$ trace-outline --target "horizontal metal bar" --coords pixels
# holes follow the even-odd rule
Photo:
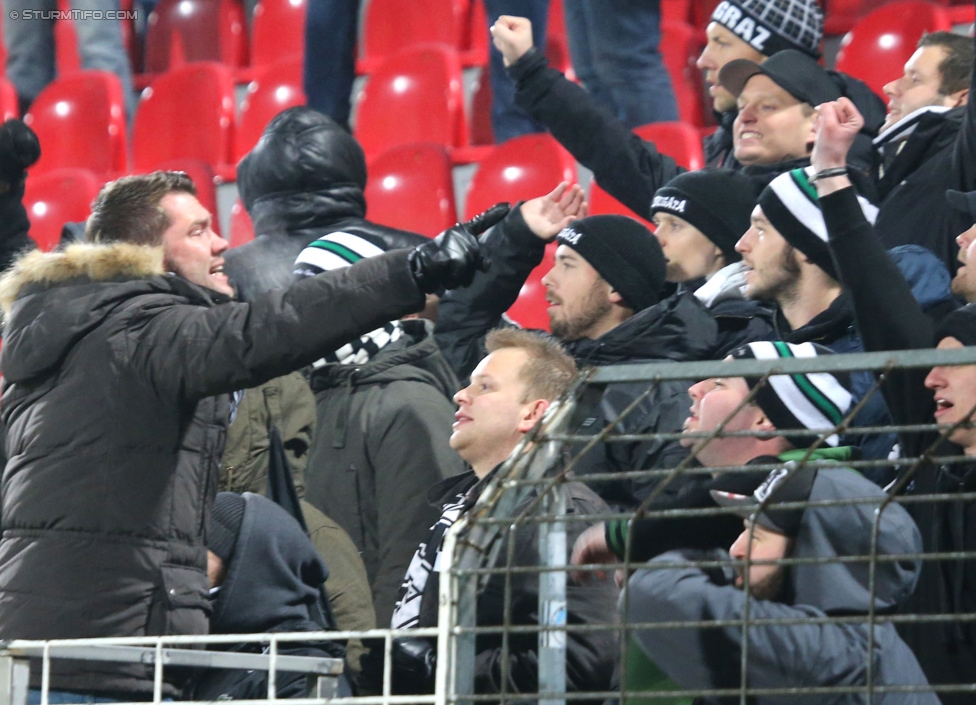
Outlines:
[[[270,666],[270,655],[261,654],[183,649],[163,649],[161,658],[164,665],[228,669],[268,670]],[[52,658],[107,662],[156,664],[157,650],[152,647],[97,645],[60,645],[52,641],[47,650]],[[343,671],[343,659],[300,656],[278,655],[276,670],[294,672],[303,672],[324,675],[340,675]],[[41,646],[7,648],[7,652],[16,656],[43,657],[45,648]]]
[[[667,380],[695,380],[713,377],[762,376],[771,372],[783,374],[861,370],[879,370],[892,367],[903,368],[922,368],[944,365],[976,364],[976,347],[938,350],[933,348],[897,351],[850,353],[804,358],[783,358],[775,360],[730,360],[687,362],[655,362],[631,363],[593,368],[586,381],[590,384],[630,382],[655,382]]]

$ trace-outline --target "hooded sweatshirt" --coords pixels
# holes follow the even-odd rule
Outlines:
[[[227,565],[224,583],[212,593],[213,612],[209,630],[215,634],[320,631],[334,626],[322,622],[321,611],[316,609],[321,586],[328,577],[328,569],[297,521],[275,502],[254,493],[244,493],[245,509],[234,550]],[[196,682],[191,693],[192,699],[213,700],[230,696],[235,699],[267,697],[267,672],[215,669],[204,672]],[[304,642],[280,642],[278,651],[282,654],[342,658],[344,651],[338,643],[319,640]],[[281,671],[276,675],[277,697],[302,697],[305,692],[305,673]],[[260,651],[259,644],[238,645],[214,644],[210,648],[237,651]]]
[[[690,553],[672,552],[659,556],[631,578],[628,618],[633,622],[732,621],[728,626],[656,629],[636,632],[642,650],[671,678],[685,688],[740,688],[740,662],[744,647],[742,623],[748,610],[749,621],[864,616],[865,622],[813,624],[777,624],[749,627],[747,647],[747,684],[749,688],[848,687],[851,692],[797,696],[753,696],[754,703],[866,703],[868,630],[866,616],[872,605],[877,615],[891,612],[912,594],[922,562],[915,560],[877,561],[873,597],[869,590],[870,562],[806,563],[787,567],[784,589],[777,601],[750,599],[732,584],[730,571],[701,570],[692,563]],[[799,559],[870,555],[875,511],[887,495],[878,487],[848,468],[820,468],[809,493],[810,506],[803,511],[791,557]],[[879,686],[928,684],[917,661],[891,623],[883,622],[874,625],[873,684]],[[881,514],[876,553],[881,557],[921,552],[921,536],[911,517],[899,504],[889,504]],[[874,693],[873,703],[887,705],[894,703],[935,704],[939,700],[931,693]],[[819,506],[815,503],[864,497],[865,503]],[[712,552],[710,559],[730,558],[723,552]],[[676,562],[686,564],[674,568],[657,565]]]

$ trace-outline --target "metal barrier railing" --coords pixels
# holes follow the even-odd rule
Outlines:
[[[976,613],[916,614],[877,612],[768,620],[749,616],[748,577],[745,586],[747,612],[744,619],[687,621],[570,623],[568,619],[570,524],[657,515],[663,519],[708,517],[730,512],[724,507],[654,510],[653,501],[675,481],[716,470],[682,462],[675,468],[630,470],[573,477],[578,457],[596,445],[685,437],[703,444],[741,432],[724,432],[620,434],[615,429],[636,404],[602,426],[581,434],[577,427],[582,406],[606,385],[643,382],[651,390],[663,381],[739,376],[931,367],[935,365],[976,364],[976,347],[951,350],[919,350],[763,361],[755,360],[631,364],[583,372],[568,396],[551,407],[541,425],[527,436],[482,492],[476,505],[447,531],[442,551],[438,628],[416,630],[182,637],[6,643],[0,653],[0,705],[26,703],[26,658],[41,659],[44,704],[51,659],[108,659],[153,665],[156,682],[154,701],[161,700],[166,666],[269,669],[268,701],[275,701],[274,672],[294,669],[325,678],[306,700],[376,704],[505,702],[529,697],[542,705],[611,698],[674,702],[705,696],[738,698],[743,703],[756,696],[823,696],[856,692],[867,702],[886,693],[972,693],[976,699],[976,669],[971,683],[949,686],[880,685],[875,683],[874,636],[878,627],[921,622],[968,624],[976,620]],[[568,643],[580,635],[611,632],[617,635],[616,658],[620,681],[626,683],[631,634],[670,629],[741,629],[743,644],[739,687],[569,692],[566,667]],[[868,625],[864,682],[843,686],[753,687],[746,678],[751,628],[823,625]],[[894,561],[972,561],[975,552],[951,551],[934,554],[877,554],[880,519],[888,506],[932,502],[976,501],[976,492],[917,495],[900,493],[921,463],[933,459],[927,452],[918,457],[848,463],[854,469],[893,465],[900,470],[896,488],[877,503],[869,553],[859,556],[777,559],[775,565],[792,566],[844,562],[867,563],[870,596],[874,596],[877,566]],[[384,645],[383,691],[376,697],[336,698],[337,661],[278,655],[279,642],[322,638],[382,638]],[[656,478],[655,492],[636,510],[579,515],[567,511],[569,481],[597,482],[624,478]],[[406,635],[437,639],[436,692],[428,695],[396,695],[391,656],[393,640]],[[535,636],[538,686],[531,695],[514,691],[508,670],[514,642]],[[498,693],[476,688],[478,645],[489,638],[500,644]],[[539,576],[537,620],[531,624],[514,622],[513,602],[522,598],[512,581],[532,573]],[[502,617],[491,623],[479,623],[479,598],[494,575],[502,580]],[[624,557],[618,563],[572,566],[581,573],[622,570],[625,575],[643,565],[631,558],[633,546],[629,534]],[[268,654],[240,654],[187,647],[231,642],[262,642],[268,645]],[[514,535],[534,531],[538,565],[523,565],[516,559]],[[924,425],[859,429],[863,433],[937,431],[945,438],[950,428]],[[745,568],[762,561],[736,561],[726,558],[696,562],[703,569]],[[837,466],[806,457],[800,463],[829,469]],[[622,591],[620,611],[627,615],[630,591]],[[944,464],[968,462],[962,456],[938,458]],[[776,469],[774,463],[748,467],[749,471]],[[865,503],[862,498],[817,504]],[[745,466],[728,466],[722,472],[745,472]],[[850,421],[850,413],[836,430]]]

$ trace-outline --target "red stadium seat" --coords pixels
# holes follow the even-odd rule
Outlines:
[[[121,85],[117,75],[104,71],[78,71],[55,79],[37,96],[24,120],[37,133],[42,149],[41,158],[32,171],[33,175],[64,167],[89,169],[100,177],[108,179],[125,172],[127,168],[126,126],[124,103]]]
[[[836,69],[862,80],[880,96],[884,97],[883,86],[902,75],[903,66],[915,51],[917,42],[924,33],[951,29],[951,20],[945,8],[932,3],[915,0],[900,0],[886,5],[872,12],[859,21],[843,39],[836,63]]]
[[[220,62],[232,68],[248,66],[248,50],[244,11],[241,0],[160,0],[148,19],[145,43],[145,71],[149,74],[163,72],[187,62],[207,61]]]
[[[232,157],[234,124],[234,86],[229,69],[220,64],[200,62],[186,65],[163,74],[144,92],[136,112],[133,141],[135,170],[142,172],[153,170],[160,163],[176,159],[196,159],[207,163],[220,175],[233,174],[232,164],[228,169]]]
[[[255,236],[253,224],[249,215],[243,205],[239,198],[232,207],[231,211],[229,243],[231,247],[236,247],[251,241]]]
[[[30,172],[26,182],[24,203],[31,225],[29,234],[42,250],[50,251],[59,244],[64,223],[86,221],[90,213],[90,204],[97,195],[102,183],[91,171],[75,168],[64,168],[52,170],[36,176]]]
[[[689,23],[694,19],[691,7],[691,0],[661,0],[661,18],[663,22],[682,22]]]
[[[431,143],[416,143],[392,148],[369,163],[369,177],[365,192],[368,218],[380,224],[412,231],[432,238],[457,221],[450,156],[442,146]]]
[[[686,23],[663,22],[662,27],[660,48],[665,66],[669,73],[681,121],[700,126],[705,124],[705,111],[703,97],[702,73],[695,64],[704,46],[704,34]]]
[[[463,7],[454,0],[370,0],[366,10],[356,70],[360,74],[371,74],[379,69],[385,60],[402,50],[419,44],[442,43],[458,51],[462,41]]]
[[[680,122],[654,123],[638,127],[635,132],[645,140],[654,143],[660,152],[672,157],[679,165],[691,170],[701,169],[705,163],[700,133],[695,127]],[[635,217],[635,213],[607,193],[594,180],[590,187],[589,204],[591,214],[618,214]],[[649,220],[641,215],[641,220],[650,226]]]
[[[515,302],[507,312],[508,316],[525,328],[538,329],[549,331],[548,304],[545,298],[546,290],[541,280],[555,265],[555,252],[557,248],[557,243],[553,242],[546,245],[544,257],[540,265],[534,268],[523,285]]]
[[[283,59],[265,68],[254,81],[248,85],[246,96],[242,104],[235,132],[235,161],[239,161],[257,142],[268,123],[274,116],[287,108],[307,104],[302,85],[302,73],[303,59],[299,56],[291,56]]]
[[[369,78],[358,97],[355,116],[355,134],[369,160],[396,145],[422,141],[432,141],[449,148],[466,146],[468,142],[468,129],[464,108],[461,68],[455,51],[443,45],[427,44],[405,49],[389,57]]]
[[[550,0],[548,9],[546,33],[546,56],[551,66],[559,70],[570,80],[576,81],[576,77],[572,65],[567,34],[564,9],[562,0]]]
[[[885,4],[891,0],[828,0],[824,20],[824,32],[826,36],[837,36],[845,34],[861,19],[869,13]]]
[[[250,53],[251,66],[256,69],[268,66],[288,57],[297,57],[301,59],[304,55],[304,34],[307,0],[259,0],[253,11]]]
[[[540,196],[551,191],[561,181],[576,182],[576,164],[574,158],[548,134],[531,134],[512,139],[496,147],[480,163],[469,184],[465,201],[464,218],[469,219],[497,202],[504,201],[515,202]]]
[[[0,122],[13,118],[20,118],[19,101],[14,86],[9,80],[0,75]]]

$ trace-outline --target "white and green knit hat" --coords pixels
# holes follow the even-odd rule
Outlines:
[[[806,429],[817,432],[808,436],[791,434],[786,437],[794,447],[809,446],[819,436],[829,432],[843,421],[853,402],[849,375],[845,373],[812,373],[769,376],[764,383],[760,377],[744,377],[750,389],[756,389],[754,401],[779,431]],[[806,358],[834,354],[830,349],[813,343],[792,344],[778,341],[761,341],[748,344],[732,352],[733,359],[754,359],[775,361],[786,358]],[[835,432],[825,438],[826,445],[837,446],[840,439]]]
[[[779,175],[760,194],[758,203],[769,222],[789,244],[797,249],[834,279],[837,275],[827,242],[828,236],[816,189],[809,179],[813,172],[813,166],[805,169],[796,169]],[[867,221],[874,224],[879,210],[862,197],[857,197]]]

